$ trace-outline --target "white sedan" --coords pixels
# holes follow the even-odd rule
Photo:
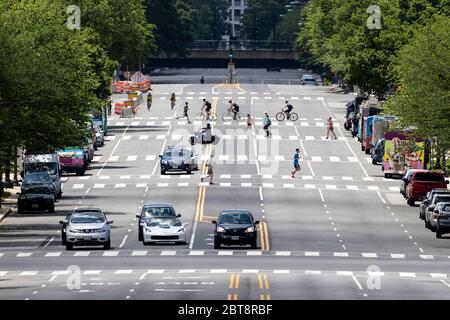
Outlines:
[[[189,224],[183,224],[178,217],[158,217],[156,218],[152,218],[147,221],[147,223],[143,229],[143,241],[144,245],[150,244],[158,242],[173,242],[181,244],[186,244],[186,226]]]

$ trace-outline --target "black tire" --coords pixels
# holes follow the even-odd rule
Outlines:
[[[438,229],[440,228],[436,228],[436,238],[441,239],[442,238],[442,234],[440,230]]]
[[[430,224],[430,229],[432,232],[436,232],[437,228],[435,226],[431,226]]]
[[[220,241],[215,239],[214,242],[214,249],[219,249],[221,248],[221,244]]]
[[[166,171],[165,170],[161,170],[161,175],[166,175]]]
[[[79,176],[83,176],[85,173],[85,168],[77,170],[76,171],[76,175]]]
[[[71,251],[69,250],[73,250],[73,244],[67,243],[66,244],[66,250]]]
[[[190,175],[192,172],[193,171],[189,168],[186,170],[188,172],[186,173]]]
[[[278,112],[276,115],[276,120],[280,121],[284,121],[284,120],[286,116],[283,112]]]
[[[373,165],[377,165],[377,163],[375,159],[376,158],[372,158],[372,163]]]
[[[195,145],[195,137],[191,136],[193,137],[190,137],[190,143],[191,145]]]
[[[24,212],[23,207],[19,202],[18,207],[18,213],[20,214]]]
[[[257,247],[257,242],[256,237],[250,244],[252,249],[256,249]]]
[[[61,199],[62,197],[62,191],[61,189],[57,195],[57,199]]]
[[[139,227],[138,234],[138,241],[143,241],[143,232],[142,227]]]
[[[150,242],[141,241],[143,242],[143,245],[147,246],[153,244]]]
[[[410,206],[414,206],[415,202],[415,200],[411,198],[408,198],[407,200],[407,204]]]
[[[111,247],[111,243],[109,238],[108,242],[106,242],[103,246],[105,250],[109,250]]]
[[[239,112],[240,113],[237,113],[236,117],[237,121],[242,121],[244,118],[245,117],[243,113]]]
[[[61,242],[62,245],[66,245],[67,244],[66,241],[66,235],[63,231],[62,235]]]
[[[297,121],[298,119],[298,115],[296,113],[292,112],[290,115],[290,119],[289,120],[293,121]]]
[[[50,213],[54,213],[55,212],[55,208],[54,204],[52,205],[48,208],[48,212]]]
[[[351,123],[350,125],[347,121],[345,123],[344,121],[344,126],[345,130],[350,131],[351,127]]]

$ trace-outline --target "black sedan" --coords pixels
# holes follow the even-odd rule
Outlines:
[[[252,215],[249,211],[237,209],[231,210],[224,210],[219,216],[217,221],[211,221],[215,224],[214,237],[214,248],[219,250],[222,244],[229,245],[250,245],[254,250],[257,246],[257,231],[256,226],[260,221],[255,221]]]

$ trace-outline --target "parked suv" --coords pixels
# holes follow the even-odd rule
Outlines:
[[[444,203],[440,202],[442,203],[438,203],[435,209],[435,213],[437,214],[436,231],[436,238],[441,238],[443,234],[450,233],[450,203]]]
[[[406,188],[406,196],[407,202],[411,207],[417,201],[422,199],[427,193],[433,189],[438,188],[447,188],[448,181],[445,180],[445,175],[441,172],[433,172],[427,171],[425,172],[414,172]]]
[[[425,227],[432,230],[433,231],[435,231],[436,225],[436,216],[434,211],[436,207],[437,203],[443,202],[447,202],[450,203],[450,194],[435,194],[432,199],[425,213]]]
[[[54,205],[56,197],[57,191],[51,178],[47,172],[42,172],[38,173],[31,173],[27,175],[23,184],[22,183],[21,192],[17,194],[19,195],[17,204],[18,206],[18,213],[23,213],[24,211],[39,210],[39,211],[48,210],[48,212],[53,213],[55,209]]]
[[[400,192],[406,199],[406,188],[410,181],[413,173],[416,172],[427,172],[427,170],[419,169],[407,169],[407,170],[404,176],[402,177],[402,181],[400,187]]]
[[[79,208],[74,211],[67,220],[59,221],[65,228],[66,239],[65,244],[67,250],[72,250],[74,246],[99,245],[103,245],[104,249],[110,249],[111,245],[111,240],[110,225],[114,222],[108,219],[101,209],[95,208]]]
[[[170,217],[177,218],[181,217],[181,214],[177,214],[173,206],[169,204],[161,203],[157,203],[155,204],[148,204],[143,206],[141,213],[136,215],[138,219],[138,241],[144,241],[143,230],[147,224],[150,219],[155,218],[163,218]]]
[[[190,147],[176,146],[168,146],[160,157],[160,161],[161,173],[163,176],[168,171],[186,171],[189,175],[193,171],[198,170],[198,164],[196,156],[194,153],[194,149]]]
[[[424,200],[420,203],[419,208],[419,218],[423,220],[425,220],[425,215],[428,208],[435,194],[450,194],[450,190],[446,189],[434,189],[427,193],[427,194]]]
[[[313,75],[303,75],[301,78],[301,85],[317,85],[317,82]]]

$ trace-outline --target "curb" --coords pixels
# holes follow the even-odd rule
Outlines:
[[[13,212],[13,209],[11,208],[9,208],[7,212],[1,215],[0,216],[0,222],[2,222],[7,216]]]

